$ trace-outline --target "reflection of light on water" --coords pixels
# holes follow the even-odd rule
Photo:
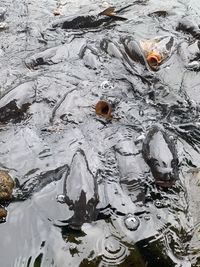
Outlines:
[[[132,231],[133,231],[137,230],[138,226],[139,228],[140,222],[138,218],[132,214],[127,214],[129,215],[126,215],[124,219],[124,223],[127,229],[128,229]]]
[[[187,170],[187,174],[185,178],[187,182],[187,186],[186,184],[188,194],[189,202],[189,209],[192,216],[191,217],[193,221],[194,228],[193,229],[192,238],[190,244],[190,256],[193,266],[200,266],[199,264],[200,246],[200,211],[199,213],[200,207],[200,168],[194,168]]]
[[[200,266],[199,260],[200,250],[200,221],[195,227],[193,236],[190,249],[190,255],[192,263],[194,263],[196,267]],[[196,265],[197,264],[199,265]]]
[[[104,266],[115,266],[121,263],[125,260],[128,255],[128,248],[121,243],[116,237],[112,236],[108,236],[98,241],[100,242],[97,244],[99,252],[100,250],[102,254],[102,260],[99,265],[99,267]]]

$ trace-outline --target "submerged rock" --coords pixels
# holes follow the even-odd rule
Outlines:
[[[7,202],[12,198],[12,194],[14,186],[14,182],[10,176],[6,171],[1,170],[0,173],[0,202],[1,204],[5,204],[5,202]],[[7,216],[7,212],[5,208],[4,207],[0,205],[0,222],[5,222]]]
[[[7,212],[5,208],[1,206],[0,207],[0,223],[5,221],[5,220],[7,216]]]
[[[0,171],[0,202],[5,201],[11,199],[12,195],[13,187],[14,187],[14,183],[12,179],[9,174],[5,171]]]

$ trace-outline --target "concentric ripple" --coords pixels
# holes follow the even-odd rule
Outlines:
[[[112,236],[108,236],[101,240],[102,241],[98,243],[99,249],[102,253],[102,260],[99,265],[99,267],[106,266],[116,266],[122,263],[126,258],[128,254],[128,248],[121,243],[116,237]]]

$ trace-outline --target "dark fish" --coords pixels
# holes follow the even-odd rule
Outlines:
[[[166,132],[157,126],[153,126],[149,131],[143,143],[142,153],[144,158],[146,162],[149,166],[157,184],[163,187],[168,187],[172,186],[179,177],[178,170],[178,158],[176,148],[174,142],[167,136]]]
[[[74,212],[74,215],[69,219],[63,222],[68,223],[68,228],[75,230],[80,230],[82,225],[86,222],[89,223],[97,219],[97,211],[96,207],[99,201],[97,183],[97,179],[92,173],[89,168],[87,160],[85,154],[83,150],[79,149],[74,155],[71,163],[70,168],[65,177],[64,186],[64,191],[65,201]]]
[[[42,172],[25,181],[24,183],[20,184],[18,180],[16,179],[15,178],[16,189],[15,193],[14,198],[16,201],[22,201],[32,197],[33,194],[39,191],[46,186],[52,182],[59,181],[62,177],[65,172],[66,172],[66,168],[68,171],[68,165],[64,165],[55,169],[49,170],[45,172]]]
[[[100,26],[105,23],[109,24],[111,22],[117,20],[123,20],[121,21],[127,20],[126,18],[119,16],[115,15],[114,10],[114,8],[110,7],[105,10],[97,15],[90,15],[65,18],[64,18],[53,23],[53,28],[60,27],[63,29],[76,29],[91,28],[95,28]]]
[[[0,100],[0,122],[2,123],[6,123],[10,121],[15,122],[19,122],[24,118],[25,114],[32,103],[34,102],[35,98],[35,94],[34,83],[32,82],[28,82],[23,84],[22,84],[13,89],[3,96]]]
[[[125,50],[128,55],[132,60],[141,64],[145,66],[146,66],[146,59],[145,59],[143,51],[142,51],[140,46],[132,37],[128,36],[129,37],[121,38],[121,40],[124,46]]]
[[[167,17],[165,16],[169,15],[167,11],[163,10],[159,10],[148,14],[149,17]]]
[[[190,20],[186,18],[184,18],[180,20],[176,29],[177,31],[181,31],[191,35],[192,36],[197,39],[200,39],[200,29],[198,25]]]

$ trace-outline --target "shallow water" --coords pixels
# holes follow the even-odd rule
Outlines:
[[[57,7],[64,16],[97,14],[107,7],[114,5],[118,9],[130,4],[130,0],[110,2],[88,0],[80,1],[45,0],[37,1],[19,1],[1,0],[0,7],[7,9],[2,20],[6,27],[0,31],[0,88],[1,92],[0,107],[0,141],[1,145],[0,160],[1,168],[8,171],[17,182],[13,200],[7,207],[8,213],[7,222],[0,224],[0,266],[4,267],[123,266],[168,266],[200,266],[199,220],[198,207],[198,187],[194,175],[188,171],[199,166],[200,159],[199,88],[199,37],[191,34],[191,30],[176,30],[183,18],[195,25],[200,25],[200,5],[197,1],[136,1],[122,13],[122,17],[128,17],[128,21],[117,21],[91,29],[64,30],[59,27],[52,29],[52,24],[59,19],[52,14]],[[141,151],[143,138],[150,126],[157,123],[167,130],[176,143],[180,164],[180,180],[170,189],[162,190],[156,186],[148,166],[144,161]],[[142,40],[160,37],[173,37],[173,44],[166,59],[156,73],[139,62],[131,61],[122,50],[123,44],[122,39],[129,36],[138,43]],[[57,195],[62,194],[65,176],[68,169],[70,173],[68,180],[67,191],[70,198],[79,199],[81,188],[75,188],[75,184],[83,184],[89,199],[95,194],[89,186],[97,181],[99,199],[96,218],[91,222],[86,219],[81,232],[69,230],[61,221],[70,219],[74,213],[67,204],[62,204],[57,201]],[[109,122],[95,115],[95,104],[100,100],[109,101],[113,106],[113,119]],[[167,16],[152,15],[153,11],[167,11]],[[82,153],[76,153],[81,149]]]

